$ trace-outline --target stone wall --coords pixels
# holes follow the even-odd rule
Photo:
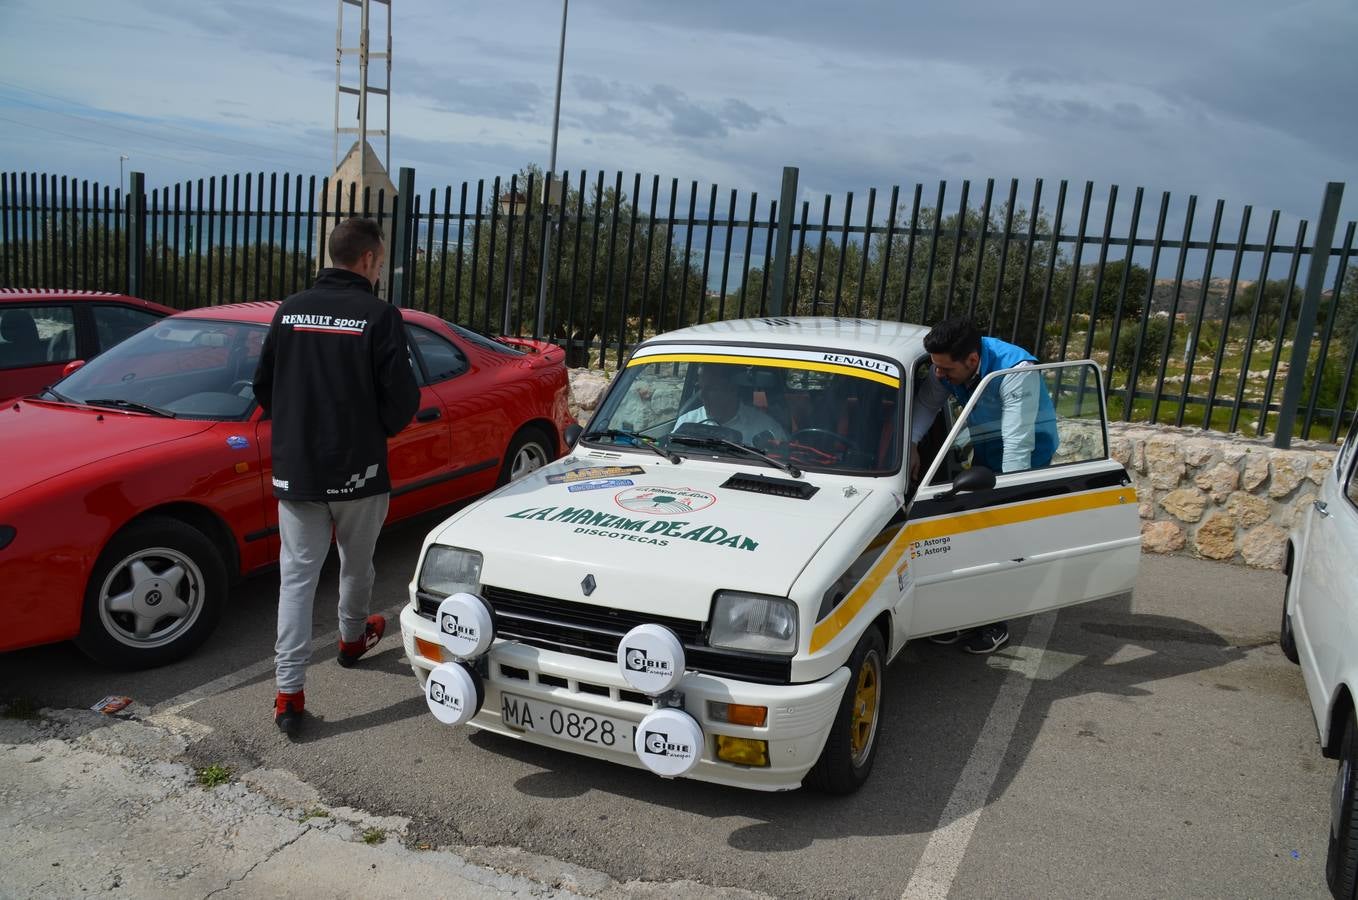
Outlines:
[[[1138,492],[1143,550],[1233,562],[1266,569],[1280,569],[1284,561],[1287,533],[1316,498],[1318,486],[1333,465],[1337,450],[1333,445],[1295,441],[1291,451],[1273,450],[1270,442],[1200,430],[1110,422],[1109,437],[1111,454],[1126,466]],[[609,380],[596,370],[571,369],[572,411],[583,426],[595,408]],[[1073,435],[1063,431],[1062,443],[1069,451]]]
[[[1275,450],[1270,442],[1192,429],[1112,423],[1109,430],[1112,455],[1125,465],[1134,479],[1140,503],[1143,550],[1235,562],[1266,569],[1280,569],[1284,561],[1287,535],[1317,496],[1318,486],[1334,464],[1336,447],[1313,442],[1294,442],[1293,450]]]

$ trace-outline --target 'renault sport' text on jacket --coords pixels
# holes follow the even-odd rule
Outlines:
[[[272,418],[273,489],[276,497],[285,500],[353,500],[390,491],[386,441],[409,423],[420,403],[400,311],[375,296],[367,279],[346,269],[324,268],[312,287],[285,299],[274,315],[254,378],[255,398]]]

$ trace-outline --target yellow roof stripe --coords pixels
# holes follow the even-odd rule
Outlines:
[[[776,368],[803,369],[853,376],[878,382],[897,389],[900,384],[899,378],[870,370],[849,366],[805,360],[782,359],[760,356],[688,353],[673,353],[635,357],[628,361],[627,367],[643,364],[671,362],[707,362],[737,364],[757,364]]]
[[[1052,516],[1100,508],[1121,503],[1136,503],[1136,493],[1134,487],[1126,486],[1057,497],[1026,503],[955,514],[947,514],[909,524],[900,531],[866,576],[812,632],[810,652],[815,653],[830,643],[862,610],[897,564],[913,542],[1017,523]]]

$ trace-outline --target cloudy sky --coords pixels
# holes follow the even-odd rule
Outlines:
[[[927,198],[945,178],[954,198],[961,181],[1020,180],[1020,197],[1030,197],[1032,179],[1071,180],[1074,198],[1090,179],[1100,199],[1114,182],[1127,198],[1135,186],[1210,203],[1283,210],[1285,223],[1315,216],[1327,180],[1348,182],[1343,220],[1358,217],[1358,9],[1353,0],[1151,0],[1135,5],[1069,0],[958,0],[948,3],[715,0],[576,0],[570,6],[557,169],[600,169],[700,182],[700,198],[712,184],[775,197],[784,165],[799,166],[802,195],[816,210],[824,194],[924,184]],[[165,0],[0,0],[0,170],[49,171],[116,182],[120,153],[155,186],[193,177],[252,170],[325,174],[331,167],[337,3],[332,0],[181,2]],[[509,173],[547,159],[561,6],[556,0],[395,0],[391,166],[413,165],[421,190]]]

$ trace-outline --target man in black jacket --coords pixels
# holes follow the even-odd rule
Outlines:
[[[280,590],[276,653],[276,725],[291,736],[303,719],[305,670],[309,660],[314,595],[333,532],[340,554],[338,663],[350,667],[380,640],[387,625],[383,616],[368,614],[375,575],[372,559],[376,539],[387,513],[391,486],[387,463],[387,439],[406,427],[418,407],[419,394],[399,310],[375,297],[373,289],[383,266],[384,247],[379,226],[371,219],[351,218],[336,225],[327,242],[334,267],[323,269],[312,287],[289,297],[278,307],[265,341],[254,380],[255,397],[272,419],[273,489],[279,502]]]

